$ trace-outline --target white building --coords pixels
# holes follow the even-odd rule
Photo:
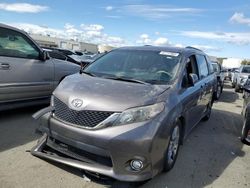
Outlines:
[[[222,67],[225,68],[239,68],[241,65],[242,59],[234,58],[226,58],[228,59],[224,59],[222,63]]]
[[[113,50],[111,49],[115,48],[107,45],[98,45],[98,51],[101,53],[107,52]]]
[[[45,47],[50,47],[61,48],[71,50],[75,50],[82,51],[82,52],[86,51],[94,53],[101,52],[109,51],[114,48],[113,47],[105,45],[99,45],[90,43],[74,41],[75,40],[69,40],[58,38],[47,36],[34,34],[30,34],[30,35],[40,46]]]

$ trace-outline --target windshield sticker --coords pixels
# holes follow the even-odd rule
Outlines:
[[[172,52],[162,51],[158,54],[162,55],[175,57],[179,56],[179,53]]]

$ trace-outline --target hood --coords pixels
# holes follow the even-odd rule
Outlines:
[[[116,80],[107,79],[98,77],[93,77],[88,75],[82,74],[75,74],[65,78],[60,84],[54,92],[53,95],[69,106],[70,108],[74,109],[72,106],[72,101],[80,99],[83,103],[82,107],[80,107],[84,109],[75,109],[76,110],[90,110],[105,111],[120,112],[133,107],[148,105],[155,103],[157,101],[157,97],[170,87],[166,85],[147,85]]]
[[[240,76],[243,77],[248,78],[249,75],[250,77],[250,73],[240,73]]]

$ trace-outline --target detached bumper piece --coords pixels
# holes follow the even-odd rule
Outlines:
[[[40,158],[47,159],[53,161],[71,166],[76,168],[81,169],[100,174],[115,178],[117,178],[113,172],[112,167],[112,163],[111,158],[100,156],[83,151],[76,151],[79,149],[64,144],[50,138],[45,134],[44,134],[42,138],[39,140],[37,145],[31,149],[31,154]]]

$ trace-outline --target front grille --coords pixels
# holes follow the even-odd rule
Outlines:
[[[66,122],[79,126],[87,128],[93,128],[113,114],[113,112],[95,111],[87,111],[89,110],[78,111],[70,109],[68,106],[59,99],[55,97],[54,98],[54,105],[55,107],[54,116],[59,119]]]

